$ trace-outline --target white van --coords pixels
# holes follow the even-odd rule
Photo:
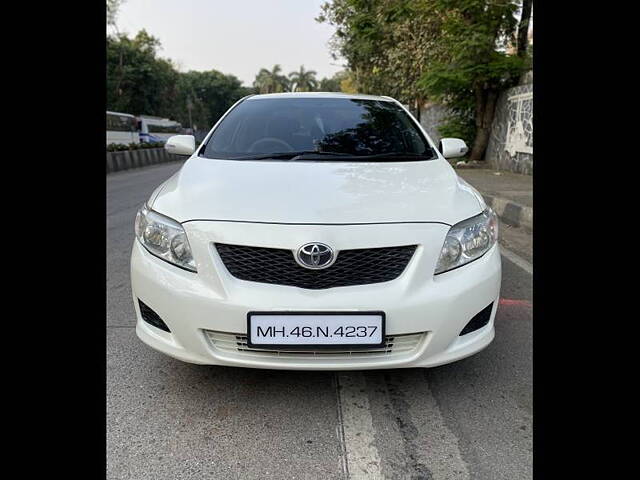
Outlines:
[[[106,141],[107,145],[112,144],[123,144],[127,145],[133,143],[141,143],[137,129],[137,122],[135,116],[131,114],[107,111],[106,114]]]
[[[182,133],[183,129],[180,123],[166,118],[143,115],[138,117],[138,122],[140,141],[143,142],[153,143],[164,142],[170,137]]]

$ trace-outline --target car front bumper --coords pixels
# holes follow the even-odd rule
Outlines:
[[[143,342],[168,355],[189,363],[276,369],[335,370],[430,367],[448,363],[470,356],[486,347],[494,337],[494,319],[499,299],[501,268],[499,246],[495,245],[482,258],[459,268],[434,277],[433,269],[448,227],[444,225],[370,226],[349,226],[348,234],[336,233],[336,227],[321,226],[310,228],[298,226],[221,225],[217,222],[195,222],[185,224],[198,266],[198,273],[184,271],[153,256],[136,240],[132,249],[131,264],[132,291],[137,319],[136,333]],[[402,275],[392,282],[317,290],[242,281],[231,276],[212,245],[216,241],[241,244],[243,238],[258,238],[274,247],[293,247],[311,239],[326,242],[340,248],[356,248],[378,242],[394,245],[407,244],[408,239],[420,245]],[[269,352],[251,350],[244,345],[247,326],[247,313],[251,311],[313,311],[344,312],[383,310],[386,316],[386,334],[392,346],[383,353]],[[490,321],[484,327],[462,336],[460,332],[472,318],[492,303]],[[170,334],[142,320],[138,300],[143,302],[157,313],[170,329]]]

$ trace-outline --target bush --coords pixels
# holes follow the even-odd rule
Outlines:
[[[447,117],[437,129],[442,138],[446,137],[459,138],[465,141],[471,150],[471,143],[475,137],[475,126],[473,117],[466,115],[460,115],[456,116],[455,114]]]
[[[107,146],[107,152],[124,151],[136,150],[154,148],[163,148],[165,142],[159,142],[157,143],[131,143],[127,145],[125,144],[118,144],[112,143]]]

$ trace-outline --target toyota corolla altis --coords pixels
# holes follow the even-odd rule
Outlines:
[[[191,363],[278,369],[365,369],[437,366],[472,355],[492,342],[501,278],[497,218],[476,190],[456,175],[446,158],[461,157],[468,149],[461,139],[444,138],[436,146],[412,115],[393,98],[331,93],[290,93],[247,96],[231,107],[197,148],[193,136],[181,135],[170,138],[165,146],[168,152],[190,156],[179,171],[157,188],[137,213],[131,263],[132,292],[137,318],[136,333],[145,344],[178,359]]]

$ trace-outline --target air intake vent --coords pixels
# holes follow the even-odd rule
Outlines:
[[[323,289],[335,287],[371,284],[385,282],[395,279],[402,274],[414,253],[417,245],[377,248],[343,250],[338,252],[336,262],[331,266],[322,270],[310,270],[298,265],[294,258],[294,252],[291,250],[215,243],[216,248],[223,262],[231,275],[242,280],[272,284],[292,286],[308,289]]]
[[[219,352],[232,355],[237,358],[282,358],[302,360],[315,359],[320,361],[324,360],[363,359],[369,358],[374,359],[387,359],[407,357],[415,354],[428,334],[428,332],[386,336],[384,346],[367,349],[341,350],[316,350],[302,349],[298,351],[292,350],[280,350],[272,348],[260,348],[248,347],[246,334],[237,334],[204,330],[215,350]]]
[[[471,319],[463,329],[460,334],[460,336],[470,333],[479,329],[485,326],[489,323],[492,311],[493,303],[489,305]]]
[[[155,311],[154,311],[140,300],[138,299],[140,311],[143,320],[153,326],[167,332],[171,332],[167,325],[164,322]]]

